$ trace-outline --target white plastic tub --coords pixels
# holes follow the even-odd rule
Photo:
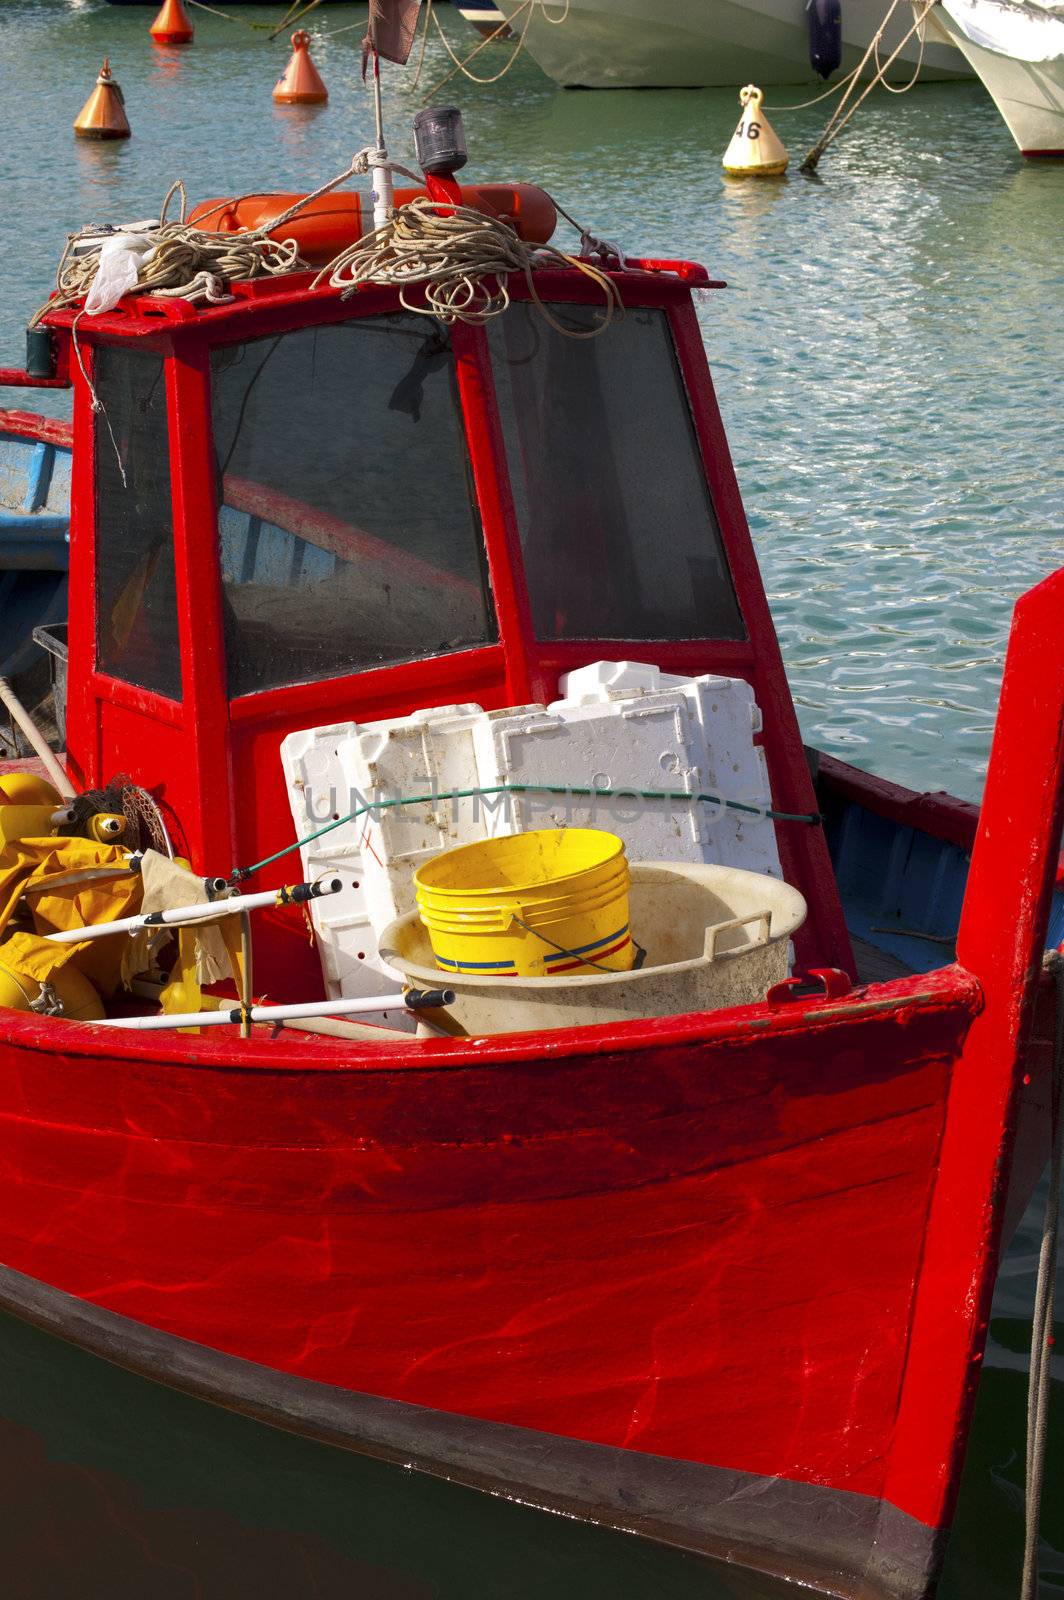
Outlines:
[[[647,862],[631,864],[631,922],[634,939],[647,953],[639,970],[546,978],[486,978],[448,972],[447,985],[457,996],[447,1015],[468,1034],[479,1035],[546,1029],[720,1009],[762,1000],[770,986],[788,976],[788,942],[805,919],[806,905],[801,893],[774,877],[710,865]],[[417,988],[440,985],[426,929],[415,911],[397,919],[381,934],[381,957]]]

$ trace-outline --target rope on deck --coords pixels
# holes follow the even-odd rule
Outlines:
[[[268,235],[310,201],[309,195],[265,227],[240,233],[212,231],[186,223],[187,197],[183,182],[176,180],[164,199],[158,226],[141,236],[151,241],[151,249],[138,268],[136,290],[160,297],[184,298],[195,304],[218,303],[228,298],[228,282],[307,269],[293,240],[278,242]],[[120,230],[90,226],[69,235],[57,268],[54,295],[35,313],[28,326],[34,328],[47,312],[74,305],[88,294],[98,271],[102,246]],[[357,171],[358,156],[345,172],[316,191],[315,196],[329,191]],[[166,220],[173,197],[180,197],[180,216],[175,222]]]
[[[345,299],[366,283],[398,286],[403,308],[449,323],[482,324],[505,311],[511,302],[506,280],[510,272],[523,274],[536,309],[557,332],[575,338],[591,338],[602,332],[623,308],[618,289],[608,275],[584,256],[573,256],[549,244],[527,245],[508,224],[466,205],[441,203],[429,198],[417,198],[400,207],[385,224],[355,241],[318,274],[314,287],[325,281],[342,291]],[[592,328],[578,329],[557,319],[538,295],[533,269],[551,266],[574,268],[589,278],[603,291],[604,312]],[[421,292],[415,301],[407,298],[407,290],[416,285]]]

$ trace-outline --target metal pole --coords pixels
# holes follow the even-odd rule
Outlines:
[[[373,58],[373,83],[376,138],[376,147],[371,157],[372,196],[374,207],[374,231],[391,221],[394,215],[394,201],[393,178],[388,162],[388,156],[384,133],[380,59],[377,47],[376,24],[372,7],[370,8],[369,35]]]

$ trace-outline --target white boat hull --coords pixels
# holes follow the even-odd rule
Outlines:
[[[933,15],[936,23],[966,58],[993,100],[1022,154],[1029,157],[1064,156],[1064,60],[1034,62],[1017,59],[985,48],[970,40],[942,6],[937,6]]]
[[[565,87],[737,87],[751,81],[763,86],[819,83],[810,65],[805,0],[568,0],[548,0],[546,7],[537,4],[525,38],[529,53],[550,77]],[[887,0],[843,0],[843,60],[840,73],[854,68],[862,57],[887,8]],[[921,79],[963,78],[973,76],[970,67],[957,50],[937,36],[925,42]],[[911,79],[920,55],[920,41],[914,34],[887,76],[894,83]],[[883,60],[912,24],[911,8],[900,5],[885,34]],[[498,0],[501,12],[511,20],[520,9],[522,0]],[[524,27],[525,13],[516,16],[515,32]]]

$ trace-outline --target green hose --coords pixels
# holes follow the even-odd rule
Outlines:
[[[439,805],[444,802],[501,794],[549,793],[600,798],[643,799],[709,803],[746,814],[767,817],[773,820],[819,826],[824,820],[819,813],[805,814],[785,812],[732,800],[706,793],[648,789],[606,789],[565,785],[527,784],[502,784],[497,786],[448,791],[435,794],[396,797],[362,805],[347,815],[332,821],[251,865],[234,868],[229,879],[230,884],[241,883],[263,868],[325,835],[356,820],[367,813],[414,804]]]

